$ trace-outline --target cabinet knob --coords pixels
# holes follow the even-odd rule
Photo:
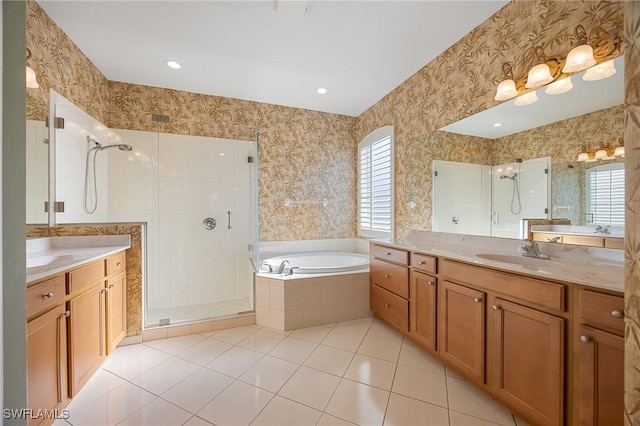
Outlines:
[[[387,252],[386,251],[385,256],[391,256],[391,252]]]
[[[43,295],[44,298],[48,298],[49,299],[54,297],[54,293],[53,292],[49,292]]]
[[[482,298],[478,297],[476,297],[473,299],[475,303],[478,303],[482,301]]]
[[[493,306],[492,304],[492,309],[496,311],[501,309],[501,306],[499,305],[494,304]]]
[[[584,335],[580,336],[580,338],[581,342],[586,343],[588,343],[592,340],[591,339],[590,337],[586,335]]]
[[[101,293],[106,293],[109,291],[107,290],[109,289],[105,288],[101,290]]]
[[[385,278],[388,278],[386,279],[390,278],[390,275],[389,274],[385,274]]]
[[[433,286],[433,282],[429,281],[427,283],[428,286]]]
[[[67,311],[61,314],[61,318],[62,317],[68,318],[70,315],[70,311],[67,310]]]
[[[417,264],[421,265],[424,265],[426,262],[422,260],[417,262],[419,263]]]
[[[386,303],[385,304],[385,308],[389,308],[392,306],[390,304]]]
[[[621,318],[623,317],[623,313],[621,311],[617,310],[613,310],[611,313],[612,316],[616,318]]]
[[[120,262],[119,260],[116,264],[117,267],[121,266],[122,264],[121,260]]]

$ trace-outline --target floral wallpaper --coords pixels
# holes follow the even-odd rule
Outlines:
[[[44,121],[49,114],[49,89],[53,89],[78,106],[102,123],[106,123],[106,118],[109,95],[109,89],[107,79],[54,22],[34,0],[27,0],[27,14],[26,25],[27,29],[26,46],[32,54],[27,60],[27,64],[35,71],[40,88],[36,89],[27,88],[27,119],[31,120]]]
[[[133,336],[142,334],[142,295],[143,247],[145,243],[143,239],[144,227],[140,224],[95,224],[91,225],[69,225],[57,226],[50,228],[38,226],[28,226],[26,232],[26,237],[61,236],[104,235],[130,235],[131,241],[131,246],[126,252],[127,304],[127,336]]]
[[[640,125],[640,2],[630,1],[625,4],[625,91],[626,97],[625,122],[626,160],[627,164],[626,187],[630,189],[627,194],[625,249],[625,413],[625,424],[629,426],[640,424],[640,191]]]
[[[396,236],[402,236],[406,219],[405,184],[406,162],[404,144],[411,139],[430,132],[497,104],[493,99],[496,87],[502,76],[502,63],[509,62],[513,64],[515,80],[522,78],[536,61],[535,46],[542,46],[547,57],[565,56],[575,43],[574,29],[577,24],[582,24],[590,37],[595,35],[596,28],[600,27],[610,33],[618,33],[622,28],[622,22],[624,1],[561,1],[541,0],[511,2],[440,55],[358,117],[355,130],[356,141],[361,139],[373,129],[387,125],[395,125],[396,161]]]

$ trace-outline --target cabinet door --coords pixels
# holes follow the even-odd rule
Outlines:
[[[579,359],[579,412],[581,425],[624,425],[624,338],[616,335],[598,330],[585,326],[580,326]]]
[[[113,351],[126,335],[126,281],[125,274],[122,273],[107,281],[106,285],[107,290],[106,306],[107,316],[106,320],[107,336],[107,355]]]
[[[27,324],[27,399],[28,407],[34,410],[49,409],[59,409],[65,406],[68,399],[67,390],[67,356],[66,311],[64,306],[60,306],[34,319]],[[29,426],[41,423],[44,419],[29,419]]]
[[[70,314],[69,321],[70,393],[73,398],[91,376],[100,366],[106,355],[105,314],[105,295],[107,291],[103,285],[98,285],[72,299],[69,303]]]
[[[439,342],[439,349],[441,356],[468,377],[480,383],[484,383],[485,377],[485,293],[446,281],[440,283],[440,299],[438,323],[439,332],[438,336]]]
[[[564,342],[564,319],[513,303],[496,298],[492,307],[494,312],[493,316],[494,334],[491,344],[493,351],[492,365],[495,372],[493,387],[495,394],[528,415],[536,424],[547,425],[563,424]]]
[[[410,331],[413,337],[432,351],[436,351],[436,300],[436,278],[421,272],[411,271],[410,310]]]

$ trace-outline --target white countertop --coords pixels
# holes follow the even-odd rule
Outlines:
[[[28,284],[49,276],[89,263],[127,249],[130,247],[130,235],[110,235],[108,236],[88,236],[54,237],[27,239],[27,269],[26,283]],[[28,267],[31,263],[37,266]]]
[[[520,247],[525,245],[527,241],[462,235],[435,233],[423,233],[428,235],[408,235],[401,239],[387,240],[373,240],[382,244],[389,244],[431,255],[536,277],[573,283],[620,292],[624,292],[624,252],[620,250],[585,247],[548,243],[539,243],[540,251],[551,256],[550,261],[522,257]],[[515,261],[522,259],[525,264],[510,263],[483,258],[477,255],[497,255],[510,257]]]
[[[607,238],[624,238],[624,227],[608,227],[606,232],[597,232],[594,226],[555,225],[533,225],[531,228],[531,232],[536,232],[554,234],[572,235]]]

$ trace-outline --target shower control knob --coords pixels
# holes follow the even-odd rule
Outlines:
[[[216,225],[216,220],[210,217],[206,218],[205,218],[202,223],[205,230],[211,230],[215,229]]]
[[[451,220],[454,225],[457,225],[459,222],[459,218],[455,216],[451,218]]]

